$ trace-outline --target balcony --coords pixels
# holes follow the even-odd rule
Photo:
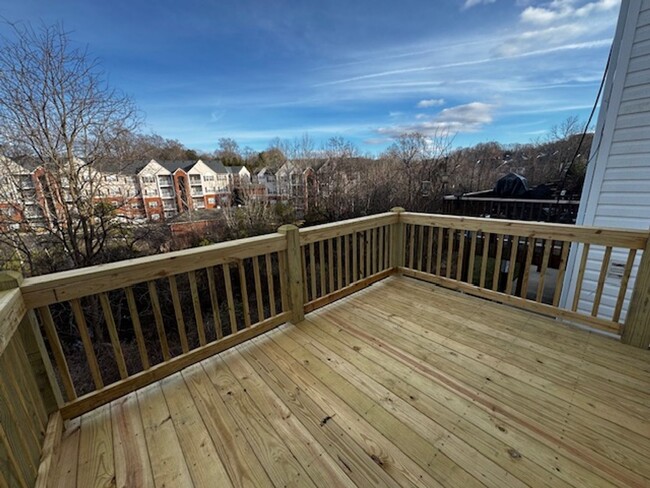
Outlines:
[[[3,328],[0,359],[3,466],[4,485],[33,486],[36,480],[49,486],[286,486],[646,486],[650,480],[650,389],[648,303],[649,260],[647,232],[395,212],[305,229],[285,225],[275,234],[28,279],[4,275],[0,305]],[[607,297],[609,261],[620,252],[631,257],[622,271],[620,293]],[[576,284],[564,300],[562,286],[573,252],[579,265]],[[558,272],[551,281],[548,264],[558,251]],[[584,268],[600,255],[601,262],[595,274]]]

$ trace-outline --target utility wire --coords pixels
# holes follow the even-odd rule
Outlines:
[[[611,46],[610,48],[607,61],[596,98],[587,121],[584,127],[579,143],[571,160],[565,171],[560,190],[557,195],[557,202],[559,203],[562,191],[564,191],[569,172],[572,166],[580,154],[581,147],[583,143],[596,110],[603,90],[610,64],[612,52]],[[601,141],[600,138],[598,146],[587,162],[587,166],[598,151]]]

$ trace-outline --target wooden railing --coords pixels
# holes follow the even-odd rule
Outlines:
[[[556,317],[573,320],[617,334],[621,333],[622,325],[620,319],[633,266],[639,250],[645,249],[648,243],[648,231],[592,228],[558,224],[530,223],[503,220],[457,217],[439,215],[404,213],[400,219],[405,227],[404,256],[400,269],[405,274],[482,297]],[[625,255],[625,266],[620,270],[621,280],[612,313],[605,312],[601,304],[606,277],[610,271],[611,257],[614,252]],[[560,305],[570,251],[579,255],[579,268],[575,288],[568,294],[570,298],[564,307]],[[597,261],[596,288],[590,291],[588,310],[579,308],[580,301],[585,298],[584,285],[588,259],[592,262]],[[551,277],[551,269],[556,270]]]
[[[57,390],[49,360],[32,312],[27,311],[19,289],[20,277],[6,272],[0,278],[0,486],[15,486],[24,488],[34,486],[40,469],[44,469],[51,460],[47,455],[50,450],[43,448],[47,428],[55,432],[60,431],[61,416],[56,412],[62,399],[56,394]],[[48,418],[51,413],[56,413],[52,418],[48,428]]]
[[[19,276],[0,273],[0,486],[30,486],[46,477],[65,419],[75,417],[289,321],[297,324],[308,313],[397,272],[475,295],[620,334],[626,290],[633,280],[632,268],[642,254],[623,332],[623,341],[647,348],[650,341],[650,257],[648,232],[642,232],[408,213],[396,208],[389,213],[303,229],[290,225],[279,228],[278,233],[166,254],[21,280]],[[601,300],[612,254],[626,252],[619,294],[611,316],[602,313]],[[587,311],[579,307],[587,261],[600,256],[592,307]],[[562,286],[572,252],[579,263],[575,289],[563,294]],[[549,269],[556,269],[551,280]]]
[[[390,260],[391,246],[391,227],[398,221],[396,213],[386,213],[381,215],[356,219],[343,223],[326,224],[305,229],[300,232],[300,254],[302,262],[304,311],[309,312],[325,305],[339,298],[369,285],[389,275],[392,271]]]
[[[286,239],[280,233],[178,252],[170,253],[25,280],[21,288],[26,307],[36,310],[67,399],[61,411],[64,418],[71,418],[170,374],[235,344],[264,332],[290,318],[286,284],[278,271],[286,259]],[[73,378],[69,362],[70,356],[61,337],[63,333],[79,338],[84,354],[83,368],[76,364],[77,375]],[[125,354],[126,348],[137,349],[137,354]]]

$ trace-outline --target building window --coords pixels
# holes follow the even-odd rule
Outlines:
[[[155,183],[155,178],[152,176],[142,176],[141,179],[142,183]]]
[[[158,202],[154,201],[150,202],[148,202],[148,206],[151,208],[157,208],[158,206]]]
[[[205,175],[204,178],[205,181],[214,181],[214,175]]]
[[[160,218],[160,214],[159,214],[155,213],[157,214],[152,214],[151,217],[152,220],[159,220]]]
[[[215,202],[215,198],[211,197],[209,198],[208,199],[208,203],[210,204],[214,204]]]

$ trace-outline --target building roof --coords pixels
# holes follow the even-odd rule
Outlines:
[[[197,161],[193,160],[166,161],[157,161],[161,166],[172,173],[179,169],[186,171],[190,171],[191,167],[195,165]]]
[[[228,173],[226,168],[221,161],[217,160],[200,160],[213,171],[216,173],[220,174],[224,174]]]

